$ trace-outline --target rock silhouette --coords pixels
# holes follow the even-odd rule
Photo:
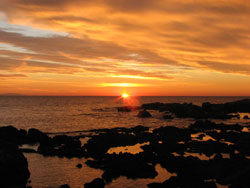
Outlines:
[[[94,179],[92,182],[89,183],[86,183],[84,184],[84,188],[104,188],[105,187],[105,183],[103,179],[99,178]]]
[[[152,117],[152,116],[148,111],[144,110],[142,111],[140,111],[137,116],[137,117],[144,118]]]
[[[9,187],[25,187],[28,181],[30,174],[28,168],[28,164],[27,160],[24,156],[21,151],[19,151],[17,146],[13,144],[8,143],[4,141],[1,141],[0,144],[0,187],[6,188]]]
[[[250,132],[242,130],[250,127],[248,125],[216,123],[209,120],[198,120],[184,128],[169,126],[155,128],[149,131],[148,127],[140,126],[129,128],[120,128],[93,130],[89,131],[89,135],[85,132],[89,139],[82,147],[80,140],[81,136],[55,135],[48,135],[36,129],[23,130],[19,130],[11,126],[0,127],[0,187],[16,186],[25,187],[29,177],[28,165],[26,160],[21,151],[26,152],[34,152],[46,156],[50,156],[88,158],[85,164],[92,168],[100,169],[103,171],[102,178],[98,178],[89,183],[84,184],[84,188],[93,187],[105,187],[105,184],[111,182],[118,177],[123,176],[131,179],[144,178],[151,178],[153,182],[147,185],[151,188],[175,187],[184,188],[212,188],[217,187],[217,183],[227,186],[231,188],[249,187],[250,159]],[[178,117],[190,117],[201,118],[206,117],[221,118],[229,115],[227,113],[249,112],[249,100],[243,100],[230,103],[220,104],[215,104],[205,103],[200,107],[188,103],[180,104],[175,103],[169,104],[157,103],[142,105],[145,109],[164,111],[169,111]],[[142,144],[141,151],[136,154],[126,153],[112,154],[108,153],[110,148],[124,146],[132,146],[137,144]],[[163,182],[154,182],[153,178],[157,176],[157,172],[155,169],[155,164],[159,164],[169,172],[175,174]],[[18,149],[18,145],[36,143],[40,144],[39,145],[38,151],[27,149]],[[203,154],[206,158],[200,158],[198,154]],[[218,109],[222,113],[216,115]],[[76,166],[80,167],[81,163]],[[146,110],[140,111],[144,113]]]

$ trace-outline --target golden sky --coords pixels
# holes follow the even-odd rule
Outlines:
[[[250,95],[250,0],[123,0],[0,0],[0,93],[17,93],[31,95],[118,95],[125,90],[132,95],[142,96],[147,95],[182,96],[223,95]]]

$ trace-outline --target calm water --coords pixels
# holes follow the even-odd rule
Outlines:
[[[138,112],[126,113],[118,113],[115,107],[129,104],[136,105],[140,105],[144,103],[159,102],[176,102],[181,103],[185,102],[200,105],[204,102],[219,103],[223,103],[246,98],[247,97],[142,97],[134,98],[128,101],[124,101],[116,97],[0,97],[0,126],[9,125],[13,125],[16,127],[26,129],[31,128],[36,128],[46,132],[57,132],[72,131],[96,129],[102,128],[123,127],[130,127],[140,125],[152,127],[157,127],[165,125],[169,125],[184,126],[190,123],[186,120],[178,120],[178,122],[172,121],[163,121],[160,114],[156,113],[152,115],[155,117],[146,120],[135,117]]]
[[[188,125],[194,120],[186,119],[162,120],[162,114],[158,112],[152,112],[153,118],[146,119],[137,118],[136,115],[139,112],[121,113],[117,112],[115,107],[129,104],[134,105],[140,105],[144,103],[159,102],[176,102],[181,103],[186,102],[200,105],[204,102],[219,103],[223,103],[248,98],[246,97],[140,97],[132,99],[128,101],[124,101],[116,97],[0,97],[0,126],[9,125],[13,125],[16,127],[26,129],[33,127],[46,132],[62,132],[118,127],[131,127],[141,125],[152,127],[157,127],[171,125],[183,127]],[[44,157],[38,154],[25,154],[29,163],[29,169],[31,173],[31,181],[30,185],[36,188],[57,188],[61,185],[67,183],[73,188],[83,188],[83,184],[101,176],[103,172],[100,170],[90,168],[85,165],[86,159],[70,159],[54,157]],[[156,164],[156,169],[159,174],[154,180],[150,179],[142,179],[132,180],[122,177],[115,180],[110,184],[105,187],[109,188],[146,188],[148,183],[155,182],[162,182],[169,178],[171,174]],[[78,163],[84,164],[81,169],[75,168]],[[234,123],[231,119],[229,122]],[[218,186],[222,188],[226,186]]]

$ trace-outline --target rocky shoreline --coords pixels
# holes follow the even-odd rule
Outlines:
[[[130,179],[147,178],[152,178],[152,183],[148,184],[148,188],[161,188],[165,187],[172,188],[216,188],[218,184],[227,186],[230,188],[248,188],[250,185],[250,123],[242,125],[237,124],[231,125],[222,123],[218,124],[206,119],[218,111],[225,115],[231,113],[250,112],[250,100],[243,100],[231,103],[221,104],[210,104],[202,105],[199,110],[191,104],[166,104],[158,103],[141,105],[144,110],[159,110],[173,113],[177,117],[192,117],[199,120],[185,128],[179,128],[171,126],[156,128],[152,130],[147,127],[139,126],[131,128],[123,128],[103,129],[88,131],[74,136],[64,135],[50,135],[42,132],[36,129],[20,130],[12,126],[0,127],[0,187],[14,187],[23,188],[27,186],[30,174],[28,168],[28,163],[22,152],[37,153],[44,156],[54,156],[71,158],[75,157],[89,159],[85,162],[90,168],[101,169],[103,173],[101,178],[98,177],[91,182],[85,182],[83,187],[87,188],[96,187],[104,187],[120,176],[124,176]],[[140,153],[132,154],[128,152],[113,153],[109,153],[110,148],[125,146],[133,146],[137,144],[142,144]],[[153,178],[157,176],[157,172],[154,167],[159,164],[169,172],[175,174],[163,182],[154,182]],[[31,145],[38,144],[38,150],[19,148],[25,144]],[[208,160],[201,159],[191,154],[203,154],[209,158]],[[81,138],[88,138],[87,142],[82,145]],[[65,184],[60,188],[67,188],[71,186]],[[212,116],[216,119],[223,116]],[[80,164],[75,168],[81,168]],[[181,112],[185,115],[180,116]]]

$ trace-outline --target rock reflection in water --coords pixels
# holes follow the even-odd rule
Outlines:
[[[107,187],[110,188],[130,188],[148,188],[147,185],[147,184],[151,183],[155,181],[160,182],[162,182],[168,179],[172,176],[177,176],[175,175],[177,174],[168,172],[165,168],[162,168],[158,163],[155,167],[158,174],[154,179],[140,179],[132,180],[134,179],[129,179],[123,176],[117,179],[112,181]]]
[[[30,180],[31,178],[31,182],[29,185],[35,188],[55,188],[59,187],[63,184],[67,184],[74,188],[82,188],[84,183],[91,181],[97,177],[101,177],[103,171],[91,168],[85,165],[86,159],[72,158],[72,159],[53,157],[44,157],[39,154],[27,154],[26,152],[25,156],[29,162],[29,168],[31,175]],[[80,163],[82,164],[82,168],[77,168],[76,165]]]

